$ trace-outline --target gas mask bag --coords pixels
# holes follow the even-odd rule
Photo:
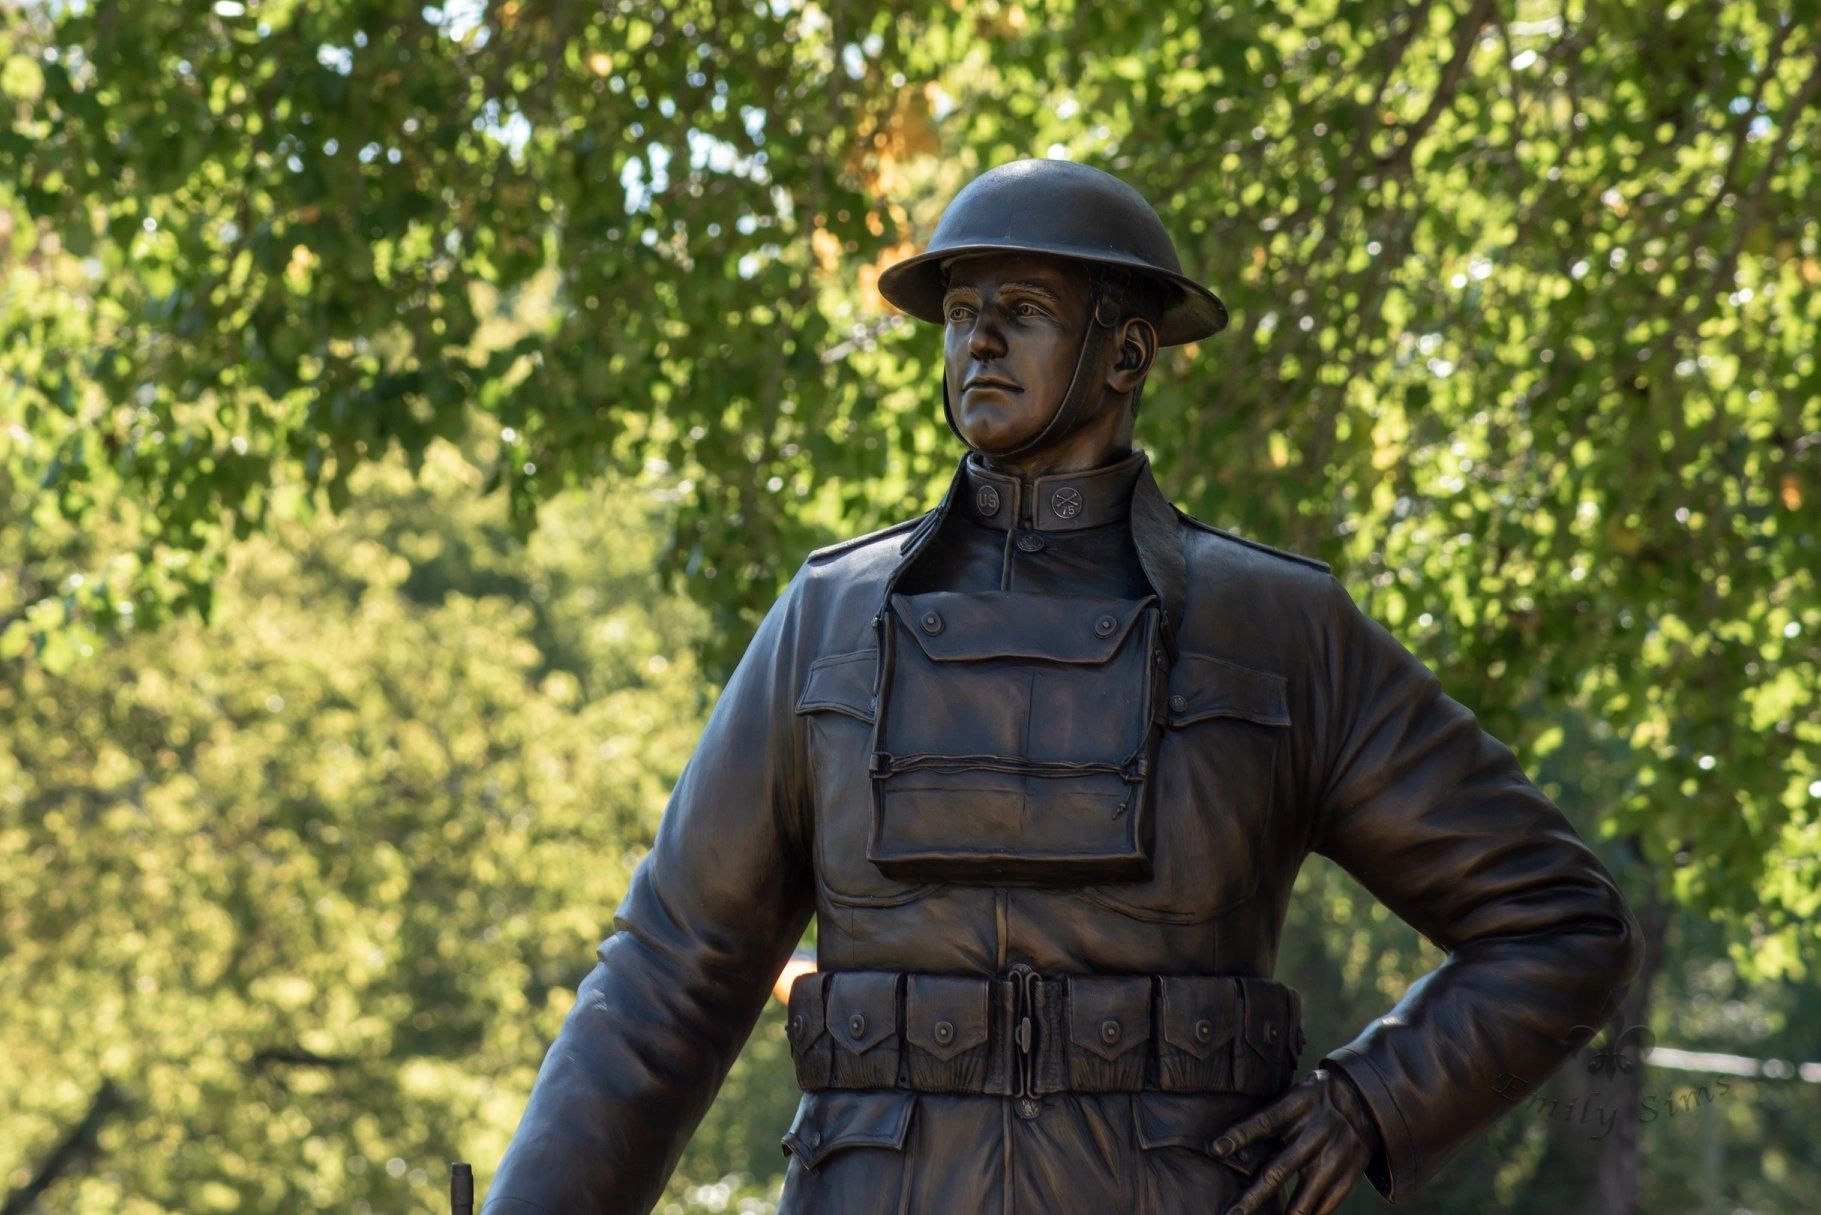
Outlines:
[[[1151,774],[1161,728],[1166,668],[1157,600],[1058,596],[1004,591],[892,594],[878,619],[880,662],[871,769],[874,810],[867,859],[894,880],[994,885],[1070,885],[1148,880],[1152,874]]]

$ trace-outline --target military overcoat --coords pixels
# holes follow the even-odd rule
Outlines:
[[[1222,1128],[1264,1104],[1306,1068],[1295,996],[1270,980],[1291,886],[1309,853],[1330,857],[1448,956],[1352,1042],[1325,1055],[1362,1093],[1382,1140],[1367,1176],[1391,1200],[1404,1199],[1610,1016],[1639,963],[1638,929],[1613,878],[1513,759],[1394,637],[1360,612],[1325,566],[1201,525],[1166,504],[1141,452],[1109,469],[1016,482],[967,459],[938,508],[917,520],[810,555],[764,620],[718,702],[538,1081],[487,1203],[492,1215],[605,1215],[649,1210],[813,915],[820,972],[793,992],[790,1030],[805,1094],[789,1131],[784,1212],[1216,1212],[1241,1189],[1259,1153],[1223,1162],[1208,1150]],[[1077,764],[1069,779],[1145,782],[1145,874],[1085,868],[1071,882],[1033,882],[990,836],[974,840],[964,881],[884,860],[898,842],[877,818],[882,759],[880,647],[891,628],[916,661],[1026,653],[1089,665],[1135,634],[1131,604],[1151,602],[1161,613],[1155,749],[1121,774]],[[995,710],[972,703],[912,711],[989,735],[1087,739],[1116,728],[1117,705],[1086,706],[1061,683]],[[980,625],[962,591],[1025,593],[1021,628]]]

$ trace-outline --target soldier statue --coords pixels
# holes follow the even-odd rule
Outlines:
[[[486,1205],[490,1215],[617,1215],[650,1210],[813,915],[818,966],[789,989],[788,1034],[802,1099],[789,1133],[782,1212],[873,1213],[1332,1212],[1363,1173],[1388,1200],[1404,1200],[1610,1018],[1640,963],[1639,931],[1616,883],[1561,813],[1423,665],[1358,609],[1324,564],[1201,524],[1166,502],[1133,435],[1138,399],[1159,348],[1212,336],[1228,323],[1222,301],[1185,274],[1158,215],[1128,184],[1079,163],[1028,160],[986,171],[953,198],[926,250],[886,269],[879,290],[907,314],[943,327],[945,417],[967,449],[941,502],[920,518],[811,553],[767,615],[726,687],[539,1077]],[[1271,978],[1292,883],[1310,852],[1331,858],[1448,956],[1389,1011],[1297,1078],[1304,1041],[1299,993]]]

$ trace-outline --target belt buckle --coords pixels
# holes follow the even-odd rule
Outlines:
[[[1013,1034],[1015,1078],[1013,1096],[1015,1109],[1020,1118],[1034,1120],[1041,1111],[1041,1102],[1034,1090],[1034,1065],[1036,1041],[1036,987],[1042,980],[1029,965],[1020,962],[1011,968],[1014,998]]]

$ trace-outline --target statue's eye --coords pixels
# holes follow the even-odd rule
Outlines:
[[[947,318],[950,323],[963,323],[972,315],[972,311],[966,304],[954,304],[949,307]]]
[[[1042,308],[1034,303],[1026,301],[1016,305],[1015,310],[1017,315],[1025,317],[1033,317],[1042,315]]]

